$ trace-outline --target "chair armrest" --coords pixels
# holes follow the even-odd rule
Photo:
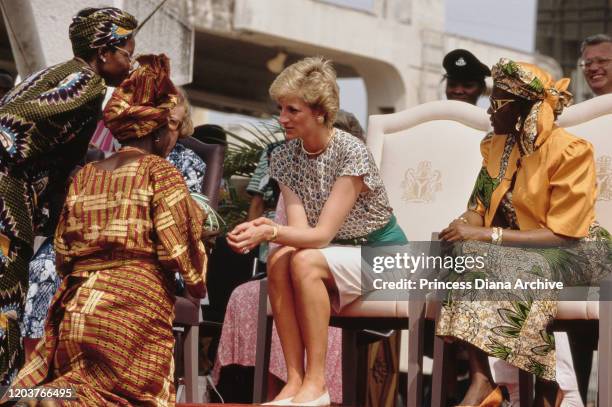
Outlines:
[[[195,304],[184,297],[178,296],[177,295],[174,307],[175,307],[175,314],[174,323],[183,325],[198,326],[202,319],[201,311],[201,307]]]

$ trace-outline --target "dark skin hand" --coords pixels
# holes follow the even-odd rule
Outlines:
[[[548,229],[543,228],[526,231],[507,229],[503,229],[503,245],[518,245],[547,247],[562,246],[576,240],[576,239],[556,234]],[[472,240],[487,242],[491,242],[492,228],[469,223],[456,219],[451,222],[449,226],[440,232],[439,236],[440,240],[454,242]]]

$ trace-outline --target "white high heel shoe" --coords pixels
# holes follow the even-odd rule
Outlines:
[[[291,406],[314,407],[319,407],[330,406],[331,402],[329,393],[327,390],[325,393],[318,398],[310,401],[304,402],[291,402],[290,404]]]
[[[268,403],[264,403],[261,405],[280,406],[290,406],[294,405],[291,402],[291,401],[293,397],[289,397],[289,398],[273,401],[267,402]]]

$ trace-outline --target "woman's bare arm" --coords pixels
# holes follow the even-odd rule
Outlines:
[[[271,220],[260,218],[254,221],[237,226],[228,236],[228,241],[234,250],[239,251],[245,248],[250,249],[265,240],[270,240],[273,236],[276,227],[276,242],[288,246],[303,248],[319,248],[327,246],[333,239],[349,214],[364,186],[362,178],[353,176],[344,176],[337,179],[333,186],[329,197],[324,206],[316,226],[311,228],[308,224],[306,214],[302,203],[297,195],[285,186],[281,185],[281,191],[285,200],[288,219],[288,226],[275,225]]]

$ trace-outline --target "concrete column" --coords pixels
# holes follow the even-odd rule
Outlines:
[[[12,51],[15,60],[19,75],[23,78],[45,66],[45,59],[41,44],[39,35],[35,21],[32,7],[30,1],[0,0],[0,7],[2,11],[5,26],[7,30]]]

